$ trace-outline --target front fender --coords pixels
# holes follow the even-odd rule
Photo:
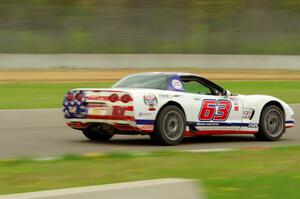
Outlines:
[[[259,123],[261,113],[263,109],[267,104],[271,102],[275,102],[280,104],[283,110],[285,115],[286,121],[292,121],[293,119],[294,112],[290,106],[281,100],[275,97],[266,95],[239,95],[240,98],[243,104],[244,110],[254,110],[255,112],[251,120],[252,121],[256,123]],[[248,119],[243,118],[243,122],[247,120]]]

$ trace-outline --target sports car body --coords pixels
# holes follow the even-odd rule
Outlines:
[[[234,94],[209,80],[198,75],[186,73],[172,73],[152,72],[150,73],[139,73],[128,76],[122,79],[110,88],[80,88],[71,90],[66,94],[63,104],[63,111],[68,125],[74,129],[81,130],[86,137],[92,140],[108,140],[115,134],[148,134],[153,140],[165,145],[177,145],[185,136],[213,135],[226,134],[253,134],[259,140],[273,141],[277,140],[284,134],[286,129],[294,126],[293,111],[286,103],[272,96],[260,95],[242,95]]]

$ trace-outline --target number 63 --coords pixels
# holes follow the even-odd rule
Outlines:
[[[208,121],[214,120],[215,121],[225,121],[229,116],[232,106],[231,102],[228,100],[218,100],[211,99],[207,100],[203,100],[201,109],[198,116],[199,120]],[[216,109],[216,107],[217,106],[220,108]]]

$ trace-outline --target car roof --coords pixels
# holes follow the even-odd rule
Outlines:
[[[144,72],[140,73],[136,73],[129,76],[142,75],[150,75],[163,74],[173,77],[171,76],[184,77],[182,76],[196,77],[200,78],[204,81],[209,85],[213,85],[215,87],[219,88],[220,90],[224,90],[224,89],[215,83],[211,81],[204,77],[197,74],[190,73],[176,72]],[[181,79],[180,81],[182,81]]]
[[[140,73],[136,73],[131,75],[150,75],[163,74],[171,76],[175,75],[178,76],[200,76],[195,74],[190,73],[176,72],[144,72]]]

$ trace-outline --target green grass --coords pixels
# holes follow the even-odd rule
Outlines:
[[[24,109],[31,108],[59,108],[62,106],[62,102],[63,98],[67,91],[73,88],[82,88],[86,87],[90,88],[99,87],[110,87],[112,83],[82,83],[77,83],[6,83],[0,84],[1,95],[0,100],[0,109],[17,109],[26,108]]]
[[[228,88],[230,90],[235,93],[246,94],[262,94],[271,95],[279,98],[283,100],[288,103],[299,103],[300,101],[300,81],[222,81],[221,84],[224,88]]]
[[[57,108],[61,107],[62,100],[65,93],[70,89],[80,87],[109,87],[113,83],[96,83],[78,82],[76,83],[4,83],[0,84],[1,95],[0,100],[0,109],[9,109],[32,108]],[[275,96],[289,103],[300,103],[300,81],[293,81],[217,81],[223,87],[230,90],[235,93],[248,94],[266,94]]]
[[[300,198],[300,194],[299,190],[300,184],[300,146],[295,147],[284,147],[262,150],[244,150],[228,152],[195,153],[181,152],[155,152],[148,154],[144,154],[114,153],[106,156],[90,158],[85,158],[73,155],[60,160],[44,161],[20,160],[5,162],[0,162],[0,194],[23,192],[90,185],[111,183],[159,178],[183,178],[194,179],[198,182],[203,184],[205,192],[209,199],[271,198],[273,199]]]

